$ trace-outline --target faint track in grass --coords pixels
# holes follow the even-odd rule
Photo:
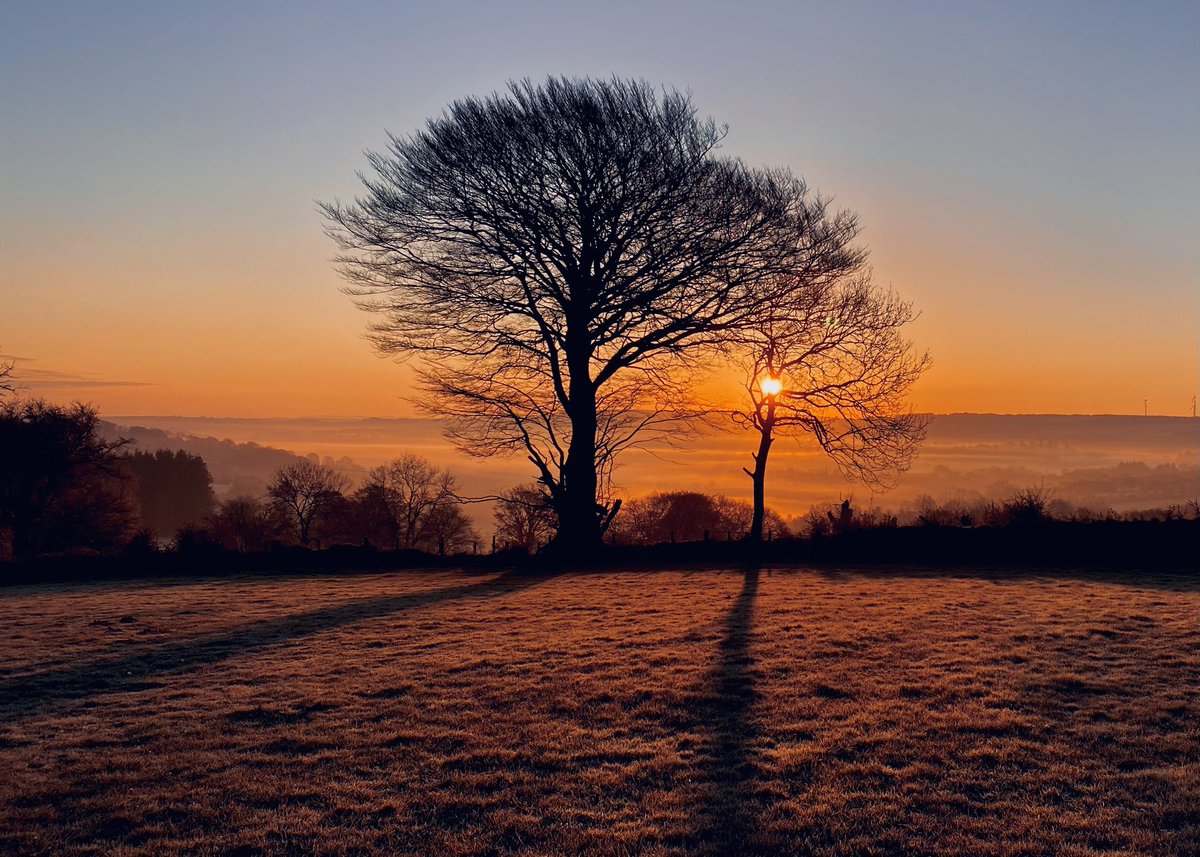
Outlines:
[[[67,668],[46,670],[0,683],[0,721],[16,721],[48,712],[64,704],[99,695],[158,689],[157,677],[174,675],[241,655],[284,644],[325,631],[418,608],[460,599],[497,597],[539,584],[545,577],[507,573],[488,581],[447,587],[424,592],[361,599],[223,631],[199,635],[186,640],[138,648],[119,657],[102,658]]]

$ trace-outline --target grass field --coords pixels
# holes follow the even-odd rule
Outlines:
[[[1200,836],[1200,590],[1195,577],[1013,576],[767,570],[580,574],[542,578],[433,572],[350,577],[292,577],[15,587],[0,592],[0,851],[35,854],[925,854],[1066,855],[1194,853]]]

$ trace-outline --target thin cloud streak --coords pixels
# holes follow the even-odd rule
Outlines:
[[[82,373],[29,367],[25,364],[35,362],[36,358],[24,357],[12,355],[0,355],[0,361],[15,363],[14,378],[21,387],[51,390],[94,389],[159,386],[157,383],[125,379],[108,379]]]

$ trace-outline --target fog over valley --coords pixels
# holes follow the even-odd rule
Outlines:
[[[1131,511],[1185,504],[1200,495],[1200,424],[1194,418],[1172,417],[954,414],[936,416],[915,464],[892,491],[877,494],[846,480],[811,441],[782,438],[776,442],[767,479],[767,502],[789,520],[805,514],[812,507],[851,498],[858,508],[874,506],[896,513],[910,512],[923,494],[938,500],[999,500],[1027,487],[1045,487],[1057,503],[1097,510]],[[271,473],[294,455],[318,457],[360,484],[369,469],[409,451],[457,474],[463,496],[484,497],[532,479],[531,466],[521,457],[476,459],[459,452],[443,436],[440,422],[426,419],[246,419],[107,415],[108,431],[132,438],[139,449],[184,449],[206,459],[218,498],[262,494]],[[689,490],[747,498],[751,484],[740,468],[750,464],[751,436],[736,430],[707,432],[673,447],[658,445],[628,452],[614,475],[618,496],[631,497],[667,490]],[[485,532],[490,529],[490,503],[468,507]]]

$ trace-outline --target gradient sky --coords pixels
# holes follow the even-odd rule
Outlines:
[[[373,355],[362,336],[366,319],[341,293],[314,200],[353,196],[364,149],[383,147],[385,129],[406,134],[457,97],[500,90],[508,79],[552,74],[637,77],[691,91],[701,112],[731,126],[726,149],[755,165],[785,165],[860,215],[876,274],[924,311],[911,336],[934,354],[935,367],[914,392],[917,408],[935,411],[1130,413],[1187,414],[1200,380],[1200,9],[1196,2],[575,3],[571,2],[397,3],[61,3],[42,1],[0,3],[0,353],[16,357],[18,376],[46,398],[91,400],[104,412],[249,416],[406,415],[406,370]]]

